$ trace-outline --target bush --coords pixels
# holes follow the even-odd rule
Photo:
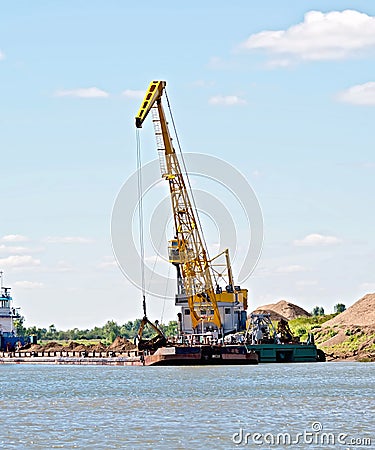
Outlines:
[[[303,335],[307,334],[307,329],[304,327],[300,326],[295,329],[295,333],[298,337],[302,337]]]

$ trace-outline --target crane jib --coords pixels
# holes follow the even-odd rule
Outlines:
[[[137,114],[135,119],[135,123],[137,128],[141,128],[144,120],[145,120],[152,107],[158,99],[160,99],[163,93],[163,91],[166,85],[166,81],[152,81],[149,86],[144,98],[141,106]]]

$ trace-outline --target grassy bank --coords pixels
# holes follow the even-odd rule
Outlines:
[[[306,340],[309,332],[313,333],[317,346],[325,352],[328,360],[342,360],[348,359],[360,361],[375,361],[375,327],[371,326],[353,326],[343,325],[326,326],[323,324],[337,315],[336,314],[311,317],[301,317],[290,321],[289,325],[294,335],[299,336],[302,341]]]

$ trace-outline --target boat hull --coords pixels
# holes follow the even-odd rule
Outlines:
[[[153,354],[144,356],[144,364],[148,366],[176,366],[199,365],[241,365],[258,364],[258,356],[254,351],[247,349],[244,345],[222,346],[186,346],[164,347],[160,348]]]

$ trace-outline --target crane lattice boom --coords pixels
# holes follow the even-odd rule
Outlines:
[[[183,285],[180,291],[187,299],[190,312],[192,328],[197,331],[200,324],[213,325],[219,330],[223,330],[223,324],[218,305],[218,299],[225,305],[232,307],[232,314],[235,306],[237,307],[236,314],[242,315],[237,305],[246,306],[247,298],[247,291],[238,289],[234,292],[228,253],[226,250],[228,267],[229,285],[224,293],[214,279],[216,272],[207,253],[203,236],[200,231],[197,212],[193,206],[185,181],[187,174],[183,175],[178,157],[173,147],[168,125],[162,103],[162,96],[166,85],[165,81],[152,81],[149,87],[136,117],[136,127],[140,128],[151,110],[162,177],[168,181],[171,199],[174,223],[175,238],[170,241],[169,252],[169,261],[177,267],[178,276],[182,277]]]

